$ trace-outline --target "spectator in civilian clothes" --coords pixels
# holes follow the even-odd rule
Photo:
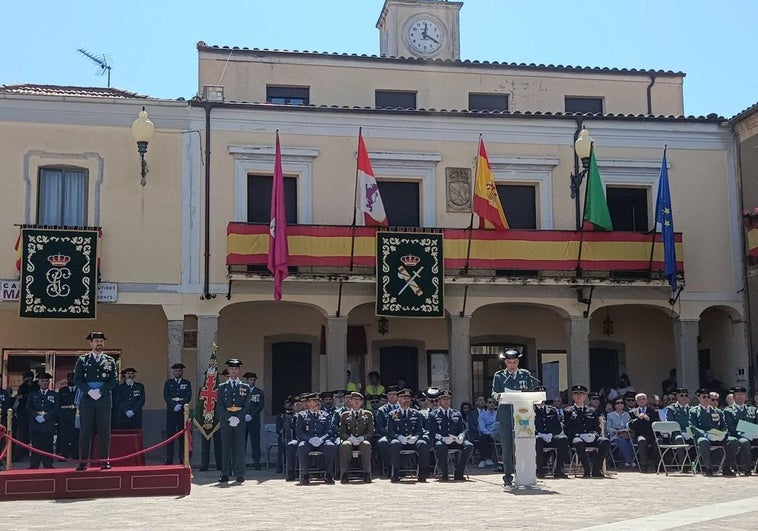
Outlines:
[[[486,399],[486,410],[478,414],[479,448],[480,461],[477,468],[483,468],[486,466],[490,466],[495,464],[492,458],[494,450],[495,434],[493,430],[493,426],[496,422],[497,404],[493,398]]]

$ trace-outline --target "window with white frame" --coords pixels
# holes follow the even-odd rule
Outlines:
[[[552,171],[558,164],[558,158],[542,157],[500,156],[490,156],[490,162],[501,202],[511,229],[534,229],[549,230],[553,228],[552,187],[553,176]]]
[[[623,231],[647,231],[652,227],[654,210],[654,202],[657,195],[657,189],[660,172],[660,160],[655,160],[598,159],[598,166],[602,181],[605,187],[606,198],[611,216],[614,230]]]
[[[87,222],[88,180],[87,170],[79,167],[41,167],[39,171],[37,211],[37,223],[41,225],[62,226],[85,226]]]

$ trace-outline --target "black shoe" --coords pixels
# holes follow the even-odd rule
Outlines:
[[[449,482],[450,480],[448,475],[446,474],[442,475],[441,475],[438,480],[440,482]]]
[[[236,482],[241,484],[245,482],[245,477],[243,476],[237,476],[236,478]]]
[[[584,478],[588,478],[592,477],[591,472],[589,470],[585,470],[582,477]]]
[[[346,473],[341,475],[341,483],[343,484],[347,484],[349,483],[348,476]]]
[[[173,465],[172,460],[166,460],[164,463],[164,465]]]
[[[208,469],[207,465],[206,467],[200,467],[199,470],[200,472],[204,472],[208,470]]]
[[[279,474],[283,473],[283,468],[281,467],[277,467],[276,469],[276,473]]]
[[[453,480],[456,481],[466,481],[464,475],[461,475],[455,474]]]
[[[261,464],[259,463],[255,463],[254,465],[254,469],[257,470],[261,470]]]
[[[562,471],[564,470],[557,469],[553,476],[555,480],[556,479],[566,479],[569,477]]]
[[[364,483],[371,483],[372,481],[371,474],[369,473],[364,473],[364,480],[363,478]]]
[[[288,482],[293,482],[297,479],[294,473],[287,475],[286,480]]]
[[[300,483],[300,485],[308,485],[310,484],[310,480],[308,475],[304,475],[301,480]]]
[[[736,473],[729,467],[724,467],[722,470],[722,476],[727,477],[736,477]]]
[[[419,475],[417,479],[417,482],[420,483],[426,483],[427,481],[427,477],[422,475]]]
[[[219,478],[219,483],[228,483],[230,477],[223,475]]]
[[[328,473],[325,477],[325,484],[327,484],[331,485],[335,484],[334,478],[329,474]]]
[[[747,469],[744,473],[745,476],[750,476],[752,475],[752,471],[751,469]]]
[[[604,478],[604,475],[601,469],[593,469],[592,472],[592,477],[597,478]]]
[[[544,479],[546,474],[545,473],[544,469],[539,468],[536,472],[536,477],[539,479]]]
[[[35,469],[35,470],[39,468],[39,466],[30,466],[27,468],[31,470]]]
[[[102,470],[109,470],[112,468],[109,462],[106,462],[102,464],[100,468]]]
[[[86,471],[87,469],[87,465],[83,463],[80,463],[78,467],[74,470],[77,471]]]
[[[713,477],[714,474],[712,469],[706,468],[703,469],[703,474],[707,477]]]
[[[397,475],[393,475],[391,478],[391,482],[394,483],[399,483],[400,481],[400,477]]]

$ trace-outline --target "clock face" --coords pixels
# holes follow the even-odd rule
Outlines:
[[[408,27],[406,32],[408,45],[411,51],[423,55],[431,55],[437,52],[441,48],[444,37],[444,35],[438,23],[428,18],[419,18],[412,22]]]

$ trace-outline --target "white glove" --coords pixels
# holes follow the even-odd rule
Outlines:
[[[250,422],[252,420],[252,416],[250,414],[246,414],[245,416],[245,420],[246,422]]]
[[[593,433],[588,433],[584,434],[580,434],[580,439],[586,443],[591,443],[595,441],[596,437],[597,436]]]
[[[692,437],[688,432],[684,431],[682,431],[682,437],[684,440],[688,440],[692,438]]]
[[[463,443],[465,439],[465,434],[463,433],[461,434],[459,434],[456,438],[456,442],[459,444],[463,444]]]
[[[125,414],[128,418],[132,418],[134,416],[134,412],[131,410],[127,410],[125,413]]]
[[[401,444],[405,444],[406,443],[406,439],[405,436],[401,435],[399,435],[398,434],[397,439]]]
[[[44,421],[45,420],[43,415],[37,415],[35,418],[35,420],[39,423],[43,423]]]
[[[357,436],[359,437],[355,437],[355,441],[357,441],[353,444],[357,444],[356,445],[361,443],[364,442],[365,439],[364,436]]]
[[[547,443],[549,443],[552,441],[553,435],[552,433],[538,433],[537,436]]]
[[[418,439],[418,437],[414,435],[407,437],[406,439],[406,443],[412,445],[416,443]]]
[[[228,421],[230,426],[233,427],[239,426],[240,420],[239,418],[235,416],[231,416]]]
[[[74,421],[75,427],[76,429],[80,429],[81,427],[80,417],[78,416],[75,417],[75,423]]]
[[[443,440],[443,437],[439,434],[435,434],[435,439],[438,440]]]
[[[454,436],[450,436],[450,435],[448,436],[443,438],[443,441],[448,445],[453,443],[456,442],[456,438]]]
[[[182,409],[182,405],[180,404],[176,404],[173,409],[174,412],[178,412]]]
[[[309,443],[313,446],[315,447],[319,447],[323,442],[323,440],[321,438],[317,437],[314,436],[309,439]]]
[[[99,389],[89,389],[88,394],[93,400],[97,400],[101,397],[101,393]]]
[[[718,436],[714,434],[708,433],[706,433],[706,438],[710,441],[716,442],[724,440],[724,436]]]

